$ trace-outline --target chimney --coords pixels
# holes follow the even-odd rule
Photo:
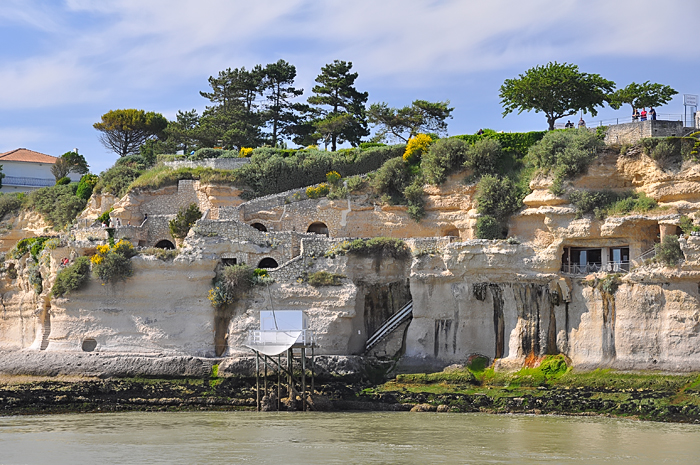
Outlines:
[[[78,153],[78,148],[74,148],[73,151],[74,153],[78,154],[79,152]]]

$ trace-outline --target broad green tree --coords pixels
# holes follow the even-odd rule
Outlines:
[[[200,126],[197,132],[200,143],[205,146],[218,146],[220,141],[223,146],[240,148],[258,146],[262,138],[261,129],[265,118],[260,110],[260,103],[259,99],[262,95],[264,87],[264,71],[261,65],[257,65],[249,71],[243,67],[235,69],[229,69],[219,72],[218,77],[210,77],[208,81],[212,92],[199,92],[202,96],[210,100],[213,105],[207,107],[200,120]]]
[[[500,90],[501,103],[504,109],[503,116],[517,110],[519,114],[525,111],[543,112],[547,119],[549,130],[553,130],[557,119],[573,115],[581,111],[589,113],[593,116],[597,115],[597,107],[601,107],[607,101],[615,86],[615,82],[604,79],[600,75],[580,72],[577,65],[564,63],[551,62],[544,66],[537,66],[528,70],[517,78],[505,80]]]
[[[669,102],[678,92],[669,86],[647,81],[641,84],[633,82],[624,88],[619,89],[612,94],[610,104],[613,108],[618,109],[624,104],[629,104],[633,110],[637,108],[653,107],[663,105]]]
[[[369,122],[378,127],[378,135],[382,138],[388,134],[405,142],[419,133],[429,133],[446,134],[447,128],[446,118],[451,118],[451,112],[455,109],[449,107],[449,101],[439,102],[430,102],[423,100],[415,100],[412,105],[398,109],[389,107],[385,102],[372,104],[367,113]]]
[[[62,178],[67,176],[71,171],[79,174],[86,174],[89,170],[89,166],[83,155],[81,155],[77,152],[69,151],[57,158],[56,162],[52,165],[50,169],[56,180],[57,181]]]
[[[351,73],[352,62],[336,60],[332,63],[325,65],[315,80],[318,84],[312,88],[313,95],[307,99],[310,104],[316,106],[322,117],[315,123],[326,129],[333,127],[333,131],[328,136],[333,151],[337,150],[337,144],[347,140],[354,146],[359,145],[361,138],[369,134],[365,108],[368,97],[368,92],[359,92],[354,86],[359,73]],[[348,124],[337,124],[345,114]]]
[[[303,109],[301,104],[290,101],[303,94],[303,89],[294,88],[294,81],[296,77],[296,67],[281,59],[275,63],[269,64],[264,68],[263,86],[265,97],[264,105],[266,108],[264,116],[271,130],[270,139],[273,146],[277,145],[283,135],[291,135],[294,128],[299,121],[299,111]]]
[[[106,148],[115,152],[121,157],[138,152],[141,146],[149,139],[161,136],[168,123],[161,113],[150,112],[134,109],[119,109],[110,111],[101,116],[101,121],[92,126],[100,132],[100,141]]]

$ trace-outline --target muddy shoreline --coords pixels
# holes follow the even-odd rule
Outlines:
[[[582,415],[601,415],[670,422],[700,423],[700,399],[693,393],[682,393],[650,389],[590,389],[563,386],[513,390],[493,387],[477,388],[472,393],[452,392],[421,392],[421,387],[395,389],[366,382],[347,382],[342,379],[318,382],[314,396],[310,398],[311,410],[332,411],[484,412],[495,413]],[[242,410],[256,410],[255,380],[244,378],[203,379],[199,378],[157,379],[138,378],[122,379],[34,379],[26,377],[0,380],[0,415],[52,414],[59,413],[141,411]],[[301,401],[288,401],[286,391],[282,389],[281,410],[300,410]],[[263,404],[270,410],[277,410],[276,387],[269,386],[270,397],[263,398]]]

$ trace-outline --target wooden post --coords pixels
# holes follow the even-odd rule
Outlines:
[[[255,355],[256,353],[256,409],[259,413],[260,409],[261,411],[260,407],[259,376],[259,354],[256,350]]]
[[[314,355],[314,347],[312,343],[311,350],[311,390],[312,396],[315,392],[315,376]]]
[[[306,412],[306,372],[305,374],[306,366],[306,359],[305,348],[303,347],[300,349],[301,353],[301,363],[302,373],[301,377],[302,389],[302,410]]]
[[[281,409],[281,401],[280,397],[281,393],[280,391],[281,381],[281,354],[278,354],[278,364],[277,369],[278,369],[277,390],[277,403],[278,411],[282,410]]]
[[[292,362],[293,352],[290,347],[287,351],[287,365],[288,371],[287,375],[288,379],[288,392],[290,401],[294,400],[293,391],[293,384],[292,386],[293,380],[292,376],[293,370],[293,366]]]
[[[267,356],[264,356],[263,363],[264,361],[264,396],[268,396],[268,384],[267,379],[268,371]]]

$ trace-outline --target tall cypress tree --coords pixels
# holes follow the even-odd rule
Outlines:
[[[351,73],[352,62],[336,61],[321,68],[321,72],[315,80],[318,84],[311,89],[314,95],[308,98],[308,102],[319,107],[322,117],[317,123],[317,128],[323,129],[331,143],[332,150],[336,151],[338,142],[348,141],[354,146],[359,145],[361,138],[369,134],[365,109],[365,104],[368,98],[368,92],[360,92],[353,86],[359,73]],[[342,121],[344,124],[336,124]]]

